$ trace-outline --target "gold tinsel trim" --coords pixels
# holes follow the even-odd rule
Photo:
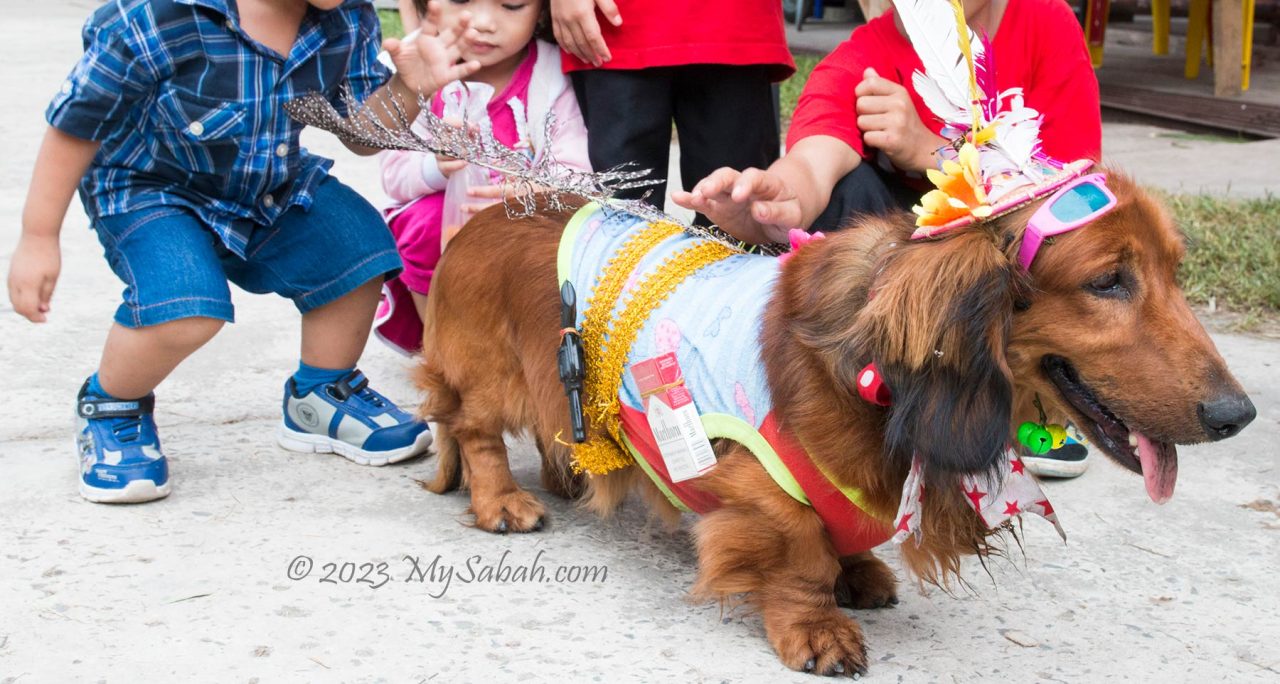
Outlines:
[[[586,377],[584,381],[584,410],[589,421],[587,442],[573,445],[574,471],[602,474],[632,465],[632,457],[621,448],[620,407],[619,395],[626,361],[636,337],[651,314],[685,278],[700,269],[734,254],[734,249],[716,242],[701,242],[671,255],[655,270],[641,280],[632,291],[632,295],[616,318],[610,317],[627,280],[647,253],[659,243],[679,233],[681,229],[672,223],[655,223],[630,238],[607,264],[584,313],[582,337],[586,355]]]

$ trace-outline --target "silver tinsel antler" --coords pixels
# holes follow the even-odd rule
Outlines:
[[[502,177],[504,206],[510,218],[528,217],[537,210],[536,195],[541,192],[551,210],[566,209],[565,198],[575,197],[596,203],[607,211],[629,213],[650,221],[663,221],[681,225],[686,232],[726,244],[740,251],[745,251],[741,243],[717,227],[706,228],[687,224],[656,208],[643,198],[627,200],[616,197],[618,192],[660,184],[661,180],[647,179],[649,172],[630,163],[604,171],[586,172],[566,166],[555,159],[549,148],[534,159],[497,141],[490,130],[468,125],[451,125],[431,112],[429,102],[419,94],[420,120],[426,129],[426,137],[417,134],[398,97],[382,98],[375,104],[362,105],[355,101],[348,89],[340,95],[351,116],[343,117],[324,95],[315,93],[287,101],[284,107],[289,116],[300,123],[329,131],[346,143],[377,149],[418,151],[446,155],[494,171]],[[554,117],[549,113],[545,125],[547,133],[544,139],[551,140],[555,129]],[[762,253],[779,254],[778,245],[759,248]],[[380,105],[384,116],[380,118],[374,108]]]

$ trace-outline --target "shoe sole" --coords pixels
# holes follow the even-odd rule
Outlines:
[[[110,489],[94,487],[81,481],[79,489],[81,496],[87,500],[95,503],[114,504],[142,503],[165,498],[170,494],[171,486],[168,481],[158,486],[151,480],[135,480],[128,483],[124,488]]]
[[[1061,478],[1074,478],[1084,473],[1088,467],[1088,458],[1077,461],[1065,461],[1057,459],[1049,459],[1032,456],[1023,456],[1022,460],[1027,468],[1034,474],[1040,477]]]
[[[298,453],[335,453],[357,464],[377,467],[399,462],[425,452],[432,442],[432,434],[426,429],[418,436],[413,444],[396,450],[379,452],[371,452],[327,436],[295,431],[282,423],[277,430],[277,443],[281,448]]]

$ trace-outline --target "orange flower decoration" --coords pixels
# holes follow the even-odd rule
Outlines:
[[[920,204],[912,208],[917,215],[916,226],[921,227],[932,227],[943,226],[957,219],[968,217],[983,218],[991,215],[992,207],[987,204],[987,198],[979,166],[979,152],[973,144],[966,142],[960,149],[957,160],[947,160],[943,162],[941,171],[933,169],[927,170],[928,179],[938,188],[924,195]]]

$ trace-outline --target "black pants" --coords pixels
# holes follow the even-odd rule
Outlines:
[[[904,184],[901,179],[876,167],[872,161],[865,161],[840,180],[834,188],[828,205],[810,227],[810,231],[831,231],[840,229],[852,219],[863,214],[883,215],[909,209],[919,203],[922,193]]]
[[[778,123],[768,66],[688,65],[631,70],[598,69],[572,72],[572,80],[588,133],[589,158],[595,170],[605,170],[629,161],[652,172],[651,177],[664,180],[650,188],[648,201],[661,209],[665,199],[672,124],[674,119],[680,147],[680,175],[685,191],[716,169],[725,166],[741,170],[750,167],[765,168],[778,158],[780,150]],[[624,198],[641,198],[645,189],[619,193]],[[694,222],[708,226],[706,218],[699,214]]]

